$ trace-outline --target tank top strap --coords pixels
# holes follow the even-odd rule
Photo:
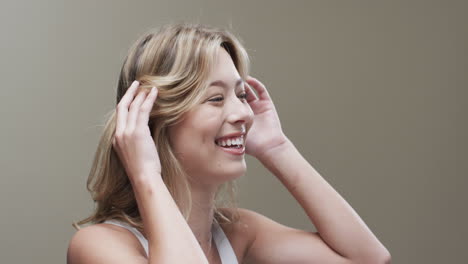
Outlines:
[[[233,249],[227,237],[219,224],[215,221],[212,227],[213,238],[215,242],[217,249],[221,259],[222,264],[238,264],[237,258]],[[124,228],[128,230],[134,234],[137,238],[143,247],[145,251],[147,257],[149,256],[148,251],[148,242],[146,238],[135,228],[124,222],[116,220],[107,220],[103,223],[106,223],[116,225]]]
[[[106,223],[116,225],[124,228],[128,230],[134,234],[137,238],[141,244],[145,251],[147,257],[149,256],[148,251],[148,242],[146,238],[135,228],[124,222],[116,220],[107,220],[103,223]]]
[[[217,249],[221,259],[222,264],[238,264],[237,258],[233,249],[227,237],[219,224],[215,221],[214,220],[212,228],[213,238],[215,242]]]

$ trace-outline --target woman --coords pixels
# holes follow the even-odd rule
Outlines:
[[[95,213],[78,224],[91,222],[95,224],[80,229],[70,241],[67,259],[70,264],[89,263],[281,263],[389,263],[390,255],[352,208],[318,173],[301,155],[283,132],[273,103],[264,85],[248,75],[248,56],[240,42],[229,32],[206,26],[187,24],[174,24],[143,35],[130,50],[122,68],[118,85],[116,109],[107,123],[96,154],[88,182],[88,187],[97,205]],[[301,205],[319,232],[314,233],[287,227],[251,210],[219,205],[219,197],[226,188],[233,194],[233,181],[246,172],[245,153],[254,156],[280,180]]]

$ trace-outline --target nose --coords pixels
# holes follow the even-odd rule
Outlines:
[[[246,101],[245,99],[239,99],[236,95],[235,98],[231,100],[230,99],[226,109],[227,113],[227,120],[229,123],[239,125],[239,124],[248,126],[252,123],[253,117],[253,112],[250,106]]]

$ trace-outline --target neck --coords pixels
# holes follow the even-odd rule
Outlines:
[[[214,219],[214,200],[217,187],[210,187],[195,185],[191,185],[192,201],[192,209],[189,217],[188,224],[195,236],[199,242],[202,248],[205,252],[209,252],[212,243],[212,226]]]

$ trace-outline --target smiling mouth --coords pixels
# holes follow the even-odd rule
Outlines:
[[[242,144],[244,143],[243,139],[240,139],[240,141],[238,137],[238,140],[234,140],[233,142],[228,140],[229,141],[221,141],[219,142],[215,141],[215,145],[225,152],[230,154],[231,155],[238,156],[240,157],[244,155],[245,151],[245,146]]]
[[[220,147],[225,148],[230,148],[239,149],[244,147],[244,135],[236,137],[225,139],[219,139],[214,141],[215,144]]]
[[[223,147],[222,143],[219,143],[215,141],[214,144],[215,142],[215,146],[216,145],[223,148],[238,148],[238,149],[243,147],[243,145],[241,144],[232,144],[231,142],[231,145],[224,145]]]
[[[226,146],[222,146],[216,145],[222,148],[229,148],[233,149],[231,148],[239,149],[243,147],[242,145],[238,145]]]

